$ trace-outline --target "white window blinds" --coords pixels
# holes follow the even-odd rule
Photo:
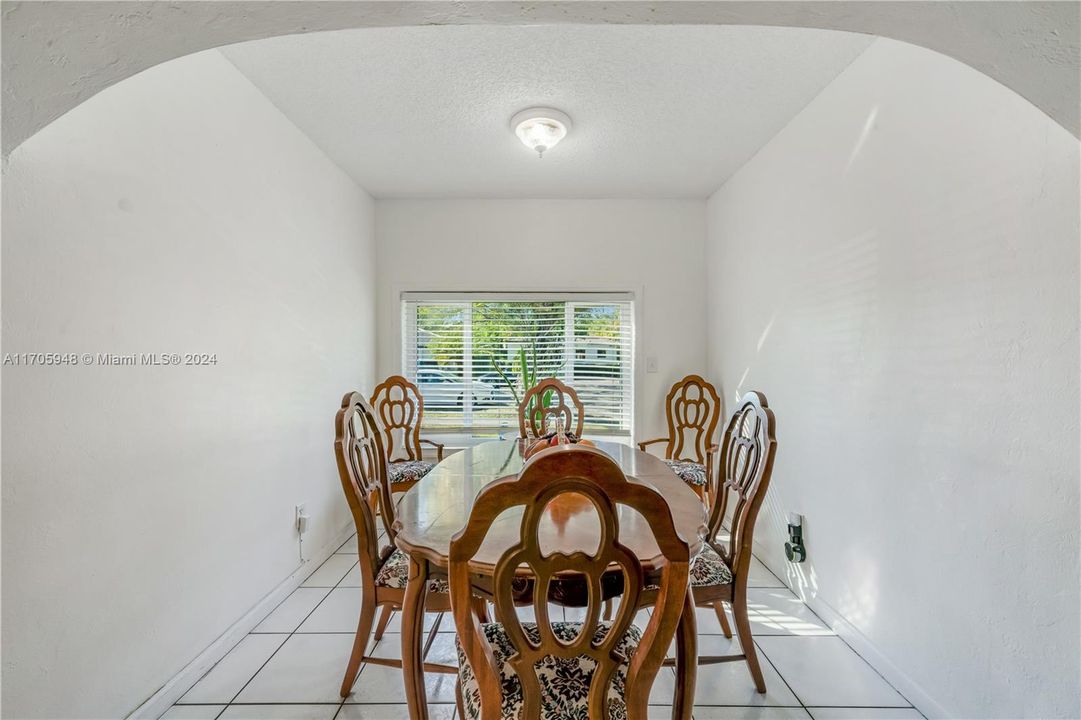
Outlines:
[[[585,406],[585,432],[593,434],[630,435],[633,410],[634,313],[631,293],[420,293],[402,293],[403,374],[417,384],[424,399],[424,428],[462,432],[517,429],[517,397],[522,397],[520,359],[523,350],[530,371],[536,366],[537,378],[556,377],[574,388]]]

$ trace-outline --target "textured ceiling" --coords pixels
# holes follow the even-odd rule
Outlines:
[[[350,30],[273,38],[224,48],[222,52],[361,186],[377,197],[705,197],[712,193],[874,40],[871,36],[793,28],[574,25],[521,27],[473,26]],[[524,148],[509,129],[509,120],[516,111],[534,105],[550,105],[568,112],[575,124],[569,137],[540,160]]]

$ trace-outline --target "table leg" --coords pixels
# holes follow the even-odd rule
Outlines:
[[[428,714],[424,680],[422,638],[429,570],[428,561],[411,556],[410,560],[408,580],[403,601],[402,616],[402,671],[410,720],[427,720]]]
[[[673,720],[691,720],[693,710],[698,662],[696,618],[692,587],[688,587],[679,625],[676,634],[676,684],[672,714]]]

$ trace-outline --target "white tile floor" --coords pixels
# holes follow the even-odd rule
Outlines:
[[[355,540],[350,539],[161,717],[170,720],[391,720],[408,717],[399,669],[363,665],[352,694],[343,703],[337,692],[351,647],[359,609]],[[696,720],[917,720],[924,717],[755,558],[752,567],[749,595],[753,633],[768,690],[763,696],[756,692],[743,662],[700,667],[694,714]],[[432,720],[455,720],[454,676],[429,674],[426,682]],[[712,609],[698,610],[699,646],[701,654],[730,654],[739,641],[724,638]],[[671,670],[662,670],[651,695],[652,717],[667,719],[675,680]],[[456,663],[451,620],[446,617],[428,659],[434,662]],[[371,652],[376,655],[395,656],[399,653],[400,618],[394,617],[382,641]]]

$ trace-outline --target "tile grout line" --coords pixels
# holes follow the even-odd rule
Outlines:
[[[773,669],[789,691],[797,701],[806,714],[813,719],[806,705],[800,696],[795,691],[787,679],[786,680],[779,669],[758,642],[752,635],[752,643],[755,645],[756,651],[762,655]]]
[[[207,676],[211,672],[235,650],[244,640],[246,638],[254,634],[260,634],[258,635],[267,634],[283,634],[287,635],[286,640],[280,645],[275,650],[270,657],[273,657],[284,643],[288,641],[289,637],[294,633],[255,633],[253,626],[253,630],[247,633],[234,645],[225,653],[220,660],[213,665],[201,676],[193,683],[191,687],[187,688],[184,693],[179,699],[166,709],[163,715],[168,712],[173,708],[179,706],[185,706],[192,705],[190,706],[211,705],[217,705],[222,703],[182,703],[180,702],[186,694]],[[256,627],[263,622],[275,611],[282,605],[294,594],[296,589],[300,589],[299,585],[294,591],[290,593],[280,602],[265,615],[255,626]],[[324,565],[325,565],[336,552],[330,555],[319,567],[313,570],[312,574]],[[228,700],[225,704],[222,710],[215,719],[223,713],[228,707],[233,702]],[[264,662],[256,672],[255,674],[259,674],[258,673],[266,663]],[[246,687],[248,683],[245,683],[244,687]],[[255,676],[253,675],[248,682]],[[322,600],[318,603],[321,604]],[[235,699],[236,695],[232,698]],[[306,621],[307,617],[306,615],[305,619]],[[241,690],[242,692],[243,688],[242,686]],[[307,576],[310,578],[311,575]],[[307,579],[305,577],[305,582]],[[269,657],[267,661],[269,661]]]
[[[786,635],[768,635],[760,637],[805,639],[819,637],[827,638],[832,637],[840,640],[858,657],[880,677],[887,686],[899,695],[904,701],[910,704],[906,706],[864,705],[817,705],[807,706],[795,691],[776,665],[755,638],[754,642],[757,649],[767,660],[803,708],[813,720],[814,717],[809,708],[816,707],[893,709],[913,709],[926,719],[921,712],[912,705],[910,701],[891,684],[880,673],[846,642],[836,634],[828,636],[801,636],[790,634]]]
[[[869,667],[880,679],[903,699],[908,705],[908,707],[914,709],[926,720],[926,718],[921,711],[912,704],[912,702],[887,679],[882,674],[874,665],[869,662],[854,648],[843,638],[835,632],[831,626],[823,619],[808,605],[800,599],[790,587],[784,585],[785,589],[789,590],[812,615],[833,632],[832,637],[836,637]],[[752,557],[758,561],[778,582],[783,582],[775,573],[758,558],[756,554],[752,551]],[[777,669],[771,659],[770,663],[778,673],[778,674],[801,703],[803,702],[794,691]],[[772,637],[802,637],[794,635],[777,635]],[[813,717],[805,704],[804,709],[813,719]],[[768,659],[768,655],[763,650],[762,652]],[[755,641],[756,646],[761,648],[757,641]],[[819,707],[832,707],[830,706],[816,706]],[[850,707],[848,706],[836,706],[839,707]]]
[[[899,690],[886,678],[854,648],[841,636],[835,635],[843,643],[873,671],[876,675],[900,697],[907,703],[909,708],[915,709],[923,717],[922,711],[918,710],[904,694]]]
[[[296,631],[326,600],[330,593],[328,592],[326,596],[300,621],[294,630],[287,634],[286,638],[260,666],[244,684],[231,699],[215,717],[215,720],[219,720],[222,714],[224,714],[239,696],[248,686],[254,679],[290,640],[296,633]],[[327,560],[312,572],[312,575],[320,569],[331,559],[327,557]],[[353,566],[350,567],[339,581],[339,584],[351,571]],[[354,564],[359,564],[359,559]],[[331,556],[332,557],[337,553],[332,553]],[[259,622],[265,621],[265,618]],[[308,578],[312,577],[309,574]],[[247,634],[251,635],[252,633]],[[339,710],[340,713],[340,705]]]
[[[926,716],[914,706],[908,698],[900,691],[854,648],[839,635],[834,632],[830,635],[813,635],[803,636],[790,633],[786,634],[778,634],[760,635],[760,637],[805,639],[810,638],[835,638],[839,640],[883,681],[888,687],[899,695],[905,702],[910,703],[906,706],[878,706],[874,705],[862,706],[840,705],[821,705],[809,707],[853,707],[914,709],[926,720]],[[828,628],[830,626],[808,606],[801,601],[802,605],[824,625]],[[756,639],[755,644],[761,649]],[[777,669],[771,659],[770,663]],[[762,650],[763,655],[769,656]],[[777,670],[779,676],[781,671]]]
[[[297,634],[312,634],[310,633],[298,633],[296,630],[288,632],[258,631],[257,628],[270,617],[271,614],[279,608],[281,604],[265,616],[260,622],[248,635],[261,635],[266,634],[270,635],[277,634],[284,634],[288,635]],[[334,587],[298,587],[285,599],[287,600],[294,595],[299,590],[305,589],[310,590],[325,590],[327,591],[320,600],[316,604],[316,609],[327,598],[332,590],[337,589]],[[302,623],[309,617],[306,615]],[[283,600],[283,605],[286,600]],[[313,608],[313,613],[315,608]]]

